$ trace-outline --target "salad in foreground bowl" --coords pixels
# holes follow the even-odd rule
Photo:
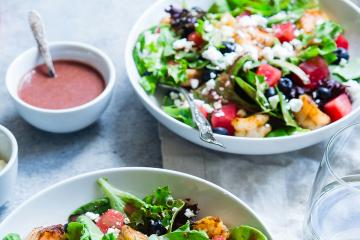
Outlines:
[[[360,71],[357,67],[358,60],[349,59],[349,43],[345,36],[344,28],[329,18],[320,8],[316,0],[244,1],[221,0],[214,3],[207,11],[203,9],[171,6],[165,10],[168,14],[159,24],[143,32],[139,37],[133,51],[133,57],[141,78],[140,84],[148,94],[154,94],[159,83],[186,88],[192,93],[199,109],[210,122],[215,133],[232,136],[261,138],[287,136],[304,133],[321,128],[346,116],[356,107],[360,92]],[[195,128],[188,105],[183,95],[172,91],[167,94],[162,101],[162,108],[169,115]]]
[[[218,216],[208,216],[200,219],[197,217],[200,210],[196,203],[192,203],[190,199],[175,199],[172,195],[168,187],[160,187],[151,194],[142,199],[132,194],[123,191],[114,187],[104,178],[100,178],[97,182],[104,195],[102,198],[96,199],[79,207],[71,213],[66,224],[35,228],[26,239],[31,240],[211,240],[267,240],[267,237],[260,231],[252,227],[244,225],[229,229]],[[20,240],[21,238],[17,233],[10,233],[2,239],[5,240]]]

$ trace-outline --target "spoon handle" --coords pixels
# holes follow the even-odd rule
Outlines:
[[[44,60],[46,65],[48,68],[48,73],[50,77],[56,77],[56,74],[52,59],[48,45],[45,39],[45,35],[44,26],[41,18],[39,14],[39,13],[34,10],[33,10],[29,12],[29,23],[40,52]]]
[[[199,130],[200,135],[200,139],[205,142],[212,144],[217,145],[224,148],[223,144],[216,140],[213,133],[212,128],[209,122],[199,110],[197,106],[196,105],[193,95],[189,93],[185,88],[179,87],[179,92],[184,95],[184,96],[188,102],[193,118],[193,119],[197,126]]]

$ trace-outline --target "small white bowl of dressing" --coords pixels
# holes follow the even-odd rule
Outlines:
[[[4,205],[10,198],[16,182],[18,166],[18,147],[17,142],[15,138],[11,132],[6,128],[0,124],[0,207]]]
[[[109,104],[115,84],[116,77],[115,68],[110,58],[100,50],[92,46],[83,43],[75,42],[56,42],[48,44],[57,70],[58,77],[54,79],[44,75],[36,82],[26,82],[35,74],[39,75],[39,67],[44,63],[36,46],[26,51],[16,58],[8,68],[5,81],[7,89],[19,114],[29,123],[39,129],[55,133],[67,133],[76,131],[85,128],[98,120]],[[88,91],[94,91],[89,84],[89,78],[84,77],[83,72],[78,71],[85,68],[92,69],[93,74],[98,74],[103,81],[103,87],[100,92],[91,98],[77,99]],[[61,70],[68,65],[73,69],[71,74],[66,74],[65,78],[61,74]],[[81,81],[73,82],[66,85],[62,81],[71,80],[72,77],[80,78]],[[26,96],[22,98],[21,93],[24,85],[29,88],[24,90]],[[74,99],[79,102],[67,104],[67,101],[73,101]],[[74,70],[76,66],[80,67]]]

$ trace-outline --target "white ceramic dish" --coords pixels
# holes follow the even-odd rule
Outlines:
[[[197,131],[186,125],[174,119],[161,110],[160,104],[162,97],[161,93],[154,96],[148,96],[139,83],[140,76],[139,75],[132,57],[133,48],[140,33],[152,26],[156,25],[166,15],[164,11],[171,4],[181,6],[184,0],[159,0],[148,9],[137,22],[134,26],[129,36],[126,48],[126,67],[130,81],[141,100],[150,113],[169,129],[184,138],[201,146],[220,151],[239,154],[250,154],[254,155],[271,154],[293,151],[307,147],[328,139],[332,135],[338,130],[354,121],[360,115],[360,107],[354,109],[352,113],[339,121],[317,130],[301,135],[267,139],[268,138],[259,139],[255,139],[216,135],[217,139],[221,141],[225,147],[224,149],[216,146],[204,143],[199,139]],[[357,26],[360,21],[360,11],[355,4],[348,0],[340,0],[334,1],[324,0],[320,0],[322,9],[333,19],[340,23],[346,30],[346,35],[350,42],[351,47],[350,52],[352,58],[360,57],[360,43],[357,38],[360,36],[360,28]],[[185,0],[188,7],[197,6],[207,9],[215,0]]]
[[[62,182],[41,192],[27,201],[18,208],[0,224],[0,240],[9,232],[15,232],[24,237],[35,227],[62,223],[66,222],[69,213],[81,205],[97,197],[102,196],[96,184],[96,180],[100,177],[107,177],[112,184],[117,187],[142,197],[148,194],[154,189],[160,186],[169,186],[175,197],[182,198],[189,198],[198,203],[200,210],[202,216],[209,215],[220,216],[228,226],[235,226],[243,224],[247,224],[259,228],[271,239],[270,234],[253,211],[243,202],[227,191],[205,180],[186,174],[169,170],[148,168],[120,168],[99,171],[78,176]]]
[[[76,131],[84,128],[95,122],[101,115],[109,104],[114,87],[116,77],[114,65],[108,56],[98,49],[86,44],[73,42],[56,42],[49,45],[54,60],[62,59],[79,61],[87,64],[97,69],[102,76],[106,84],[105,90],[95,99],[83,105],[72,108],[60,110],[51,110],[35,107],[21,100],[18,95],[18,87],[20,82],[25,74],[38,65],[44,63],[36,47],[26,51],[16,58],[9,67],[6,76],[6,86],[18,112],[27,122],[36,127],[43,130],[56,133],[64,133]]]
[[[16,180],[18,167],[18,147],[17,142],[15,138],[11,132],[3,126],[0,125],[0,159],[5,160],[7,163],[4,169],[0,170],[0,207],[4,205],[11,197],[11,195],[15,187]]]

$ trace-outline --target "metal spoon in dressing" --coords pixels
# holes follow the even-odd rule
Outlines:
[[[29,22],[33,35],[35,39],[40,53],[48,69],[48,73],[50,77],[55,78],[56,74],[54,66],[50,52],[45,36],[44,24],[43,23],[41,17],[37,11],[33,10],[29,12],[29,16],[28,18]]]

